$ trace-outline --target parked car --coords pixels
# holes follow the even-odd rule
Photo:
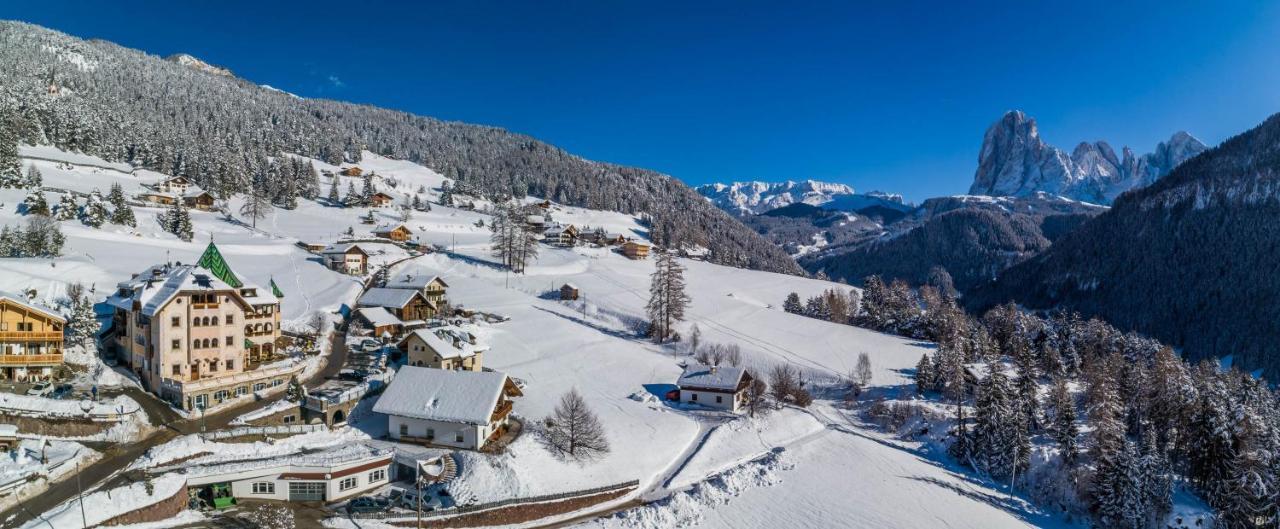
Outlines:
[[[443,502],[439,497],[425,492],[422,497],[421,507],[423,512],[431,512],[443,508]],[[406,490],[404,494],[400,497],[400,507],[411,510],[417,510],[419,505],[418,502],[418,495],[417,491],[411,490]]]
[[[339,371],[338,378],[341,380],[357,381],[362,381],[368,376],[368,372],[362,369],[343,369]]]
[[[59,384],[54,390],[51,395],[52,398],[59,399],[63,399],[72,396],[74,389],[72,385],[68,384]]]
[[[353,499],[347,504],[346,509],[348,513],[360,513],[383,512],[389,508],[390,504],[386,499],[376,497],[366,496]]]
[[[36,396],[47,397],[53,392],[54,388],[52,384],[48,382],[39,382],[29,389],[26,394],[30,396]]]

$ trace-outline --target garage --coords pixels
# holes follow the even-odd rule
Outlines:
[[[325,501],[326,482],[289,482],[289,501]]]

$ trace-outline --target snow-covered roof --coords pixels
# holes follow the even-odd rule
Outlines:
[[[14,304],[39,313],[65,323],[65,318],[56,310],[46,306],[27,301],[24,296],[14,293],[0,291],[0,300],[6,300]]]
[[[488,424],[508,381],[507,375],[499,372],[447,370],[409,366],[403,366],[375,404],[373,412],[390,415],[448,422],[481,425]]]
[[[275,296],[270,287],[262,287],[252,283],[245,282],[238,291],[247,303],[256,306],[279,303],[279,298]]]
[[[545,218],[540,215],[528,215],[526,218],[526,222],[530,224],[541,224],[545,223]]]
[[[11,437],[17,437],[18,429],[16,425],[8,424],[0,424],[0,436]]]
[[[335,243],[324,248],[321,252],[323,254],[345,254],[354,249],[362,253],[367,255],[367,253],[355,243]]]
[[[380,225],[374,228],[372,232],[376,234],[390,233],[402,227],[407,231],[413,232],[407,226],[401,223],[397,223],[393,224],[386,224]]]
[[[729,391],[735,391],[739,385],[745,372],[743,368],[727,366],[710,366],[699,364],[691,364],[685,368],[677,383],[681,388],[691,387]]]
[[[403,308],[416,296],[420,297],[420,295],[416,290],[393,288],[371,288],[358,300],[357,307],[378,307]]]
[[[133,303],[139,303],[143,315],[152,316],[182,292],[238,291],[206,270],[192,265],[177,265],[161,264],[151,266],[130,280],[119,283],[117,288],[125,293],[118,292],[107,299],[108,304],[126,310],[131,310]]]
[[[357,314],[376,327],[380,326],[401,325],[401,321],[383,307],[364,307],[356,310]]]
[[[438,276],[422,274],[407,273],[401,274],[392,279],[388,280],[386,284],[386,288],[412,289],[416,289],[420,290],[424,289],[433,282],[439,281],[441,285],[447,288],[449,285]]]
[[[465,358],[489,349],[488,345],[479,342],[472,344],[474,336],[467,332],[451,326],[432,329],[418,329],[401,340],[401,343],[415,336],[425,342],[428,347],[442,358],[446,359],[457,358]]]

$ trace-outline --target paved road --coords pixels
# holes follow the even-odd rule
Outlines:
[[[137,388],[129,388],[124,391],[146,411],[153,425],[161,427],[140,441],[115,445],[107,449],[99,460],[79,471],[79,483],[87,491],[103,483],[113,485],[132,481],[129,476],[117,475],[153,447],[169,441],[180,435],[200,433],[202,420],[199,416],[185,420],[161,400]],[[70,476],[53,484],[44,492],[0,514],[5,528],[18,527],[64,502],[76,497],[79,491],[75,476]],[[273,396],[241,406],[218,411],[203,417],[203,423],[208,431],[226,428],[233,419],[245,413],[268,406],[284,397],[284,391]],[[331,354],[324,368],[306,383],[310,387],[315,387],[337,374],[345,361],[347,352],[341,333],[333,333]]]

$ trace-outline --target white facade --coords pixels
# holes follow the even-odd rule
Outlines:
[[[291,462],[287,461],[258,468],[219,472],[215,468],[207,473],[196,472],[188,480],[188,488],[224,483],[230,483],[232,495],[238,499],[247,499],[289,501],[316,501],[333,502],[345,500],[391,483],[393,457],[387,454],[372,454],[364,457],[354,457],[338,463],[325,462],[318,458],[313,462],[302,460]]]
[[[709,408],[720,409],[736,412],[740,411],[745,402],[746,396],[745,390],[735,394],[725,392],[683,389],[680,392],[680,402],[687,404],[695,404]]]
[[[492,422],[487,425],[478,425],[440,421],[390,415],[388,415],[388,436],[395,440],[400,440],[402,436],[428,440],[433,445],[449,446],[473,450],[481,449],[485,440],[497,429],[507,424],[507,418]]]

